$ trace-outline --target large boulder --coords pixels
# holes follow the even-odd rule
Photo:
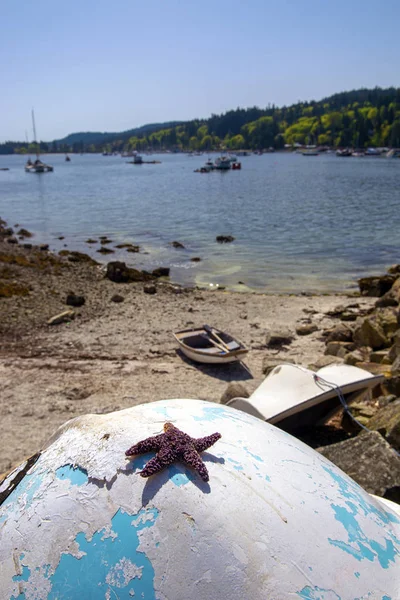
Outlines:
[[[392,306],[398,306],[400,302],[400,277],[394,281],[394,282],[389,291],[388,291],[380,298],[376,301],[375,306],[379,307]]]
[[[400,458],[383,437],[377,431],[372,431],[361,434],[354,438],[318,449],[318,451],[351,477],[368,492],[382,497],[387,490],[400,485]]]
[[[149,281],[154,279],[154,276],[152,274],[132,268],[128,267],[124,262],[118,261],[114,261],[107,264],[106,278],[107,278],[114,282],[119,283],[124,283],[142,281]]]
[[[361,295],[365,296],[376,297],[381,297],[390,290],[393,284],[396,279],[396,275],[388,274],[389,275],[377,276],[372,276],[359,279],[358,283],[360,289]]]
[[[347,324],[341,323],[331,330],[327,336],[326,341],[328,343],[333,341],[346,342],[351,342],[353,339],[353,328]]]
[[[368,422],[368,428],[372,430],[381,432],[389,443],[398,450],[400,450],[400,400],[396,400],[378,411]]]
[[[266,336],[266,345],[271,348],[278,348],[292,343],[294,339],[294,335],[290,330],[286,329],[281,329],[268,332]]]
[[[230,382],[228,386],[222,395],[220,401],[221,404],[227,404],[231,399],[236,398],[248,398],[250,395],[244,385],[238,382]]]
[[[294,360],[289,358],[284,357],[286,358],[285,359],[267,356],[266,355],[263,359],[262,364],[262,373],[267,376],[275,367],[281,365],[283,362],[286,363],[294,364]]]
[[[354,332],[353,338],[358,346],[369,346],[374,350],[384,348],[389,346],[390,342],[377,318],[373,316],[365,318],[360,324],[358,324]]]

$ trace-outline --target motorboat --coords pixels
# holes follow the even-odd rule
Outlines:
[[[222,157],[218,157],[215,161],[215,169],[218,170],[227,170],[231,169],[231,162],[230,158],[225,156],[220,156]]]
[[[316,372],[298,365],[290,364],[283,364],[275,367],[249,398],[235,398],[229,401],[228,405],[276,425],[287,431],[292,432],[304,427],[308,427],[324,422],[341,409],[346,404],[355,400],[360,394],[372,389],[383,381],[384,375],[374,375],[363,369],[354,366],[339,364],[335,364],[324,367]]]
[[[348,149],[338,149],[336,152],[336,156],[341,157],[348,157],[352,156],[352,150]]]
[[[143,164],[143,160],[142,156],[136,153],[133,158],[133,164]]]
[[[227,333],[206,325],[193,329],[188,329],[177,332],[173,334],[175,339],[178,343],[181,350],[188,358],[197,362],[212,364],[220,364],[229,363],[242,360],[248,351],[243,344]]]
[[[315,148],[307,148],[303,150],[302,149],[301,154],[304,156],[317,156],[319,155],[319,151]]]

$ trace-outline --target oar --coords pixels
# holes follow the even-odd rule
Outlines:
[[[203,329],[211,336],[215,338],[223,348],[226,352],[230,352],[230,349],[215,331],[213,328],[207,325],[203,325]]]

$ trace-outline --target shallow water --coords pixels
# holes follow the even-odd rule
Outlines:
[[[35,233],[34,242],[50,243],[51,249],[60,250],[67,244],[67,248],[86,251],[100,261],[123,260],[133,266],[150,270],[160,265],[171,267],[171,280],[184,285],[223,285],[233,289],[273,292],[339,291],[355,287],[357,277],[382,272],[389,266],[400,261],[400,161],[381,158],[339,158],[332,154],[309,157],[293,154],[276,153],[259,156],[241,157],[242,170],[201,174],[193,172],[207,161],[207,156],[191,157],[180,154],[150,155],[145,160],[161,160],[161,164],[131,165],[126,158],[95,155],[72,155],[69,163],[60,155],[48,155],[43,159],[54,166],[54,173],[37,175],[24,172],[25,157],[0,156],[0,167],[10,167],[9,171],[0,171],[0,216],[11,225],[17,223]],[[95,251],[100,245],[88,245],[85,241],[90,237],[97,239],[102,235],[109,236],[115,244],[127,241],[141,246],[139,255],[116,249],[114,254],[103,256]],[[233,235],[236,240],[230,244],[219,244],[214,240],[218,234]],[[171,246],[173,239],[182,242],[186,249],[176,249]],[[201,262],[191,262],[191,257],[201,257]]]

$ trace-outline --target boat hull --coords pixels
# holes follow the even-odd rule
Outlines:
[[[188,348],[185,344],[180,343],[179,345],[182,352],[189,358],[194,361],[205,364],[221,364],[234,362],[242,360],[247,351],[223,355],[224,354],[216,355],[211,355],[195,350]]]

